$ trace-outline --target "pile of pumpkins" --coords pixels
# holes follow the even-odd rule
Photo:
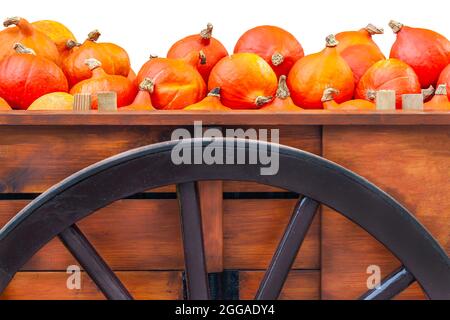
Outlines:
[[[108,91],[116,92],[118,110],[214,110],[253,109],[271,111],[300,111],[304,109],[373,110],[375,94],[380,90],[396,90],[397,109],[401,109],[402,94],[424,94],[425,110],[450,110],[450,42],[443,36],[430,30],[405,26],[392,20],[389,25],[397,36],[387,60],[371,37],[384,31],[371,24],[361,30],[341,32],[327,37],[322,51],[305,56],[301,44],[290,32],[275,26],[259,26],[245,32],[236,43],[233,54],[229,55],[222,43],[211,35],[214,27],[210,24],[198,34],[186,37],[173,44],[165,58],[153,56],[143,65],[137,74],[133,72],[127,52],[117,44],[99,42],[100,33],[97,29],[91,32],[83,43],[78,43],[70,30],[62,24],[55,21],[46,20],[30,23],[25,18],[14,17],[4,20],[5,29],[0,32],[0,109],[45,110],[72,110],[75,93],[89,93],[92,97],[92,110],[97,108],[96,93]]]

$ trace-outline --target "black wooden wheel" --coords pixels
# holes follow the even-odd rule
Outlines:
[[[417,280],[430,299],[450,299],[450,259],[437,242],[417,220],[402,206],[387,194],[363,178],[344,168],[324,159],[303,151],[284,146],[278,146],[279,170],[276,175],[260,175],[260,166],[249,164],[176,165],[171,160],[171,151],[181,141],[173,141],[152,145],[128,151],[97,163],[74,174],[51,188],[30,203],[0,230],[0,293],[4,290],[15,274],[36,252],[57,235],[108,299],[132,299],[131,295],[89,242],[76,225],[78,221],[112,202],[149,189],[176,183],[181,210],[182,237],[184,246],[188,299],[209,299],[209,294],[199,205],[195,182],[203,180],[229,180],[252,181],[282,188],[303,195],[299,200],[288,225],[257,292],[256,299],[277,299],[287,276],[317,209],[321,203],[334,209],[364,229],[389,249],[404,264],[381,282],[380,286],[363,294],[360,299],[391,299]],[[270,144],[262,141],[216,138],[214,142],[222,142],[224,152],[257,152],[258,148],[268,148]],[[211,143],[211,139],[182,140],[182,146],[201,151]]]

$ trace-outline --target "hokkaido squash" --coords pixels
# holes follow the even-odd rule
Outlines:
[[[184,110],[195,111],[229,111],[233,110],[223,105],[221,102],[220,88],[218,87],[211,90],[206,97],[199,102],[197,103],[184,108]]]
[[[7,102],[7,101],[0,97],[0,110],[3,111],[7,110],[11,110],[11,108]]]
[[[201,51],[204,53],[206,62],[202,64],[200,61],[198,61],[197,68],[206,83],[207,82],[211,71],[215,64],[224,57],[228,55],[228,52],[221,42],[212,36],[213,26],[212,24],[208,23],[207,28],[201,31],[200,34],[188,36],[176,42],[169,50],[167,54],[167,58],[177,59],[185,57],[193,52],[197,52]]]
[[[218,62],[211,72],[208,84],[209,91],[217,87],[221,88],[222,103],[226,106],[233,109],[257,109],[272,101],[277,89],[277,78],[275,73],[270,66],[264,59],[257,55],[252,53],[237,53],[224,58]]]
[[[38,21],[32,22],[32,26],[37,30],[41,32],[51,39],[54,43],[59,51],[60,55],[65,56],[67,51],[68,51],[66,45],[68,41],[72,41],[76,42],[76,38],[73,34],[66,26],[59,22],[50,20],[42,20]]]
[[[447,85],[447,93],[450,100],[450,63],[442,72],[440,75],[438,82],[438,83]]]
[[[202,77],[196,68],[198,61],[204,58],[202,51],[191,53],[182,59],[159,58],[153,56],[145,63],[137,74],[136,81],[140,83],[144,78],[148,78],[153,82],[155,87],[151,96],[153,105],[157,109],[182,109],[189,105],[196,103],[205,97],[206,93],[206,85]]]
[[[54,92],[42,96],[37,99],[31,104],[27,110],[73,110],[74,98],[71,94],[64,92]]]
[[[382,60],[376,63],[371,67],[367,71],[360,80],[355,91],[355,97],[361,99],[371,100],[375,99],[375,92],[381,90],[396,90],[396,103],[397,109],[401,109],[402,103],[402,94],[416,94],[421,93],[421,88],[419,80],[413,69],[408,65],[400,60],[391,58],[391,59]]]
[[[335,98],[338,103],[351,99],[353,95],[355,85],[352,71],[348,64],[339,54],[336,48],[339,42],[336,40],[334,35],[331,35],[326,38],[326,48],[320,52],[306,56],[298,61],[292,68],[287,79],[288,86],[291,92],[291,96],[295,104],[308,109],[322,109],[322,103],[321,99],[324,90],[329,87],[332,86],[341,92]]]
[[[421,84],[422,88],[426,88],[437,83],[439,76],[442,71],[450,62],[450,41],[440,34],[431,30],[409,27],[395,21],[390,21],[389,25],[397,36],[396,40],[391,49],[390,57],[402,60],[413,68],[417,75]]]
[[[60,65],[60,58],[58,50],[56,46],[50,38],[36,28],[25,19],[18,17],[12,17],[6,19],[3,24],[6,28],[0,32],[0,60],[13,53],[14,53],[13,47],[16,43],[20,43],[34,51],[36,55],[44,57],[52,61],[58,65]]]
[[[137,88],[129,79],[123,76],[107,74],[103,68],[101,62],[93,58],[85,60],[86,64],[92,72],[91,78],[82,81],[76,84],[69,92],[74,95],[78,93],[90,93],[92,96],[92,104],[91,109],[97,109],[98,105],[97,96],[97,92],[112,91],[117,93],[117,105],[119,108],[131,104],[137,93]]]
[[[290,95],[289,88],[287,87],[286,80],[286,75],[281,75],[279,79],[277,91],[274,100],[265,106],[259,109],[265,111],[300,111],[303,109],[295,105]]]
[[[16,109],[27,109],[29,105],[42,95],[53,92],[67,92],[68,88],[68,83],[61,69],[53,62],[41,56],[37,56],[33,50],[18,43],[14,47],[16,52],[0,61],[0,96],[4,98],[10,106]]]
[[[336,89],[330,88],[325,89],[322,97],[323,109],[330,110],[376,110],[375,104],[367,100],[361,99],[350,100],[339,104],[334,100],[334,96],[340,92]]]
[[[304,56],[303,48],[296,38],[289,32],[279,27],[266,25],[262,26],[259,26],[249,30],[242,35],[237,42],[234,49],[234,53],[255,53],[264,59],[273,68],[278,78],[282,75],[287,75],[292,67],[298,60]]]
[[[91,31],[82,45],[76,45],[71,48],[70,52],[64,60],[62,64],[63,70],[67,77],[71,87],[81,81],[91,77],[91,72],[85,63],[86,59],[94,58],[100,61],[105,72],[111,75],[119,75],[127,77],[130,71],[130,61],[127,52],[122,48],[114,44],[108,43],[98,43],[97,41],[101,35],[98,30]]]
[[[152,111],[156,109],[152,106],[151,95],[154,89],[154,85],[150,78],[145,78],[139,85],[139,90],[133,102],[129,105],[118,109],[120,111]]]
[[[428,102],[424,104],[424,110],[427,111],[450,111],[450,103],[449,99],[447,95],[447,88],[446,84],[440,84],[436,90],[434,97]]]

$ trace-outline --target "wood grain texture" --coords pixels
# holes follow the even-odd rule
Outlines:
[[[446,251],[450,254],[450,241],[449,237],[450,223],[450,128],[446,126],[428,127],[424,126],[386,127],[333,127],[324,127],[323,138],[323,152],[325,157],[363,176],[390,194],[409,209],[438,241]],[[354,299],[367,290],[366,283],[368,276],[365,271],[369,265],[379,265],[383,276],[388,274],[401,264],[384,247],[360,228],[329,209],[324,209],[322,217],[322,296],[326,299]],[[416,284],[405,292],[403,297],[422,299],[423,294]]]
[[[316,300],[320,299],[320,271],[306,271],[292,270],[289,275],[281,293],[280,299],[291,300]],[[239,289],[240,299],[247,300],[253,300],[264,274],[262,271],[241,271],[239,274],[239,281],[240,287]]]
[[[229,200],[224,202],[224,265],[226,269],[253,269],[265,270],[268,266],[288,222],[292,214],[296,200]],[[320,217],[318,214],[314,219],[300,250],[293,268],[298,269],[320,269]]]
[[[105,300],[103,295],[92,281],[86,273],[81,273],[81,289],[68,289],[66,284],[67,280],[70,275],[64,272],[19,272],[15,277],[0,297],[1,300]],[[132,272],[116,272],[117,275],[136,300],[169,300],[182,299],[183,295],[182,280],[181,272],[157,272],[136,271]]]

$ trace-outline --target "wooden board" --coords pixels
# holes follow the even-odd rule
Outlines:
[[[280,299],[293,300],[316,300],[320,299],[320,271],[306,271],[292,270],[289,275],[281,293]],[[240,287],[239,289],[240,299],[247,300],[253,300],[263,276],[265,272],[257,271],[243,271],[239,273],[239,279]]]
[[[335,127],[324,127],[323,138],[323,152],[325,157],[342,165],[368,179],[393,196],[410,210],[450,254],[450,240],[449,236],[450,224],[450,128],[445,126],[383,127]],[[365,271],[369,265],[380,265],[382,275],[387,275],[400,264],[385,248],[361,229],[329,209],[324,209],[322,217],[322,296],[326,299],[354,299],[367,290],[366,283],[368,275]],[[423,295],[416,286],[404,294],[410,298],[423,298]]]
[[[103,295],[92,281],[87,274],[81,272],[81,285],[80,289],[67,289],[67,280],[70,275],[64,272],[20,272],[15,277],[0,297],[3,300],[101,300],[105,299]],[[131,272],[116,272],[117,275],[136,300],[169,300],[182,299],[183,295],[182,280],[181,272],[156,272],[135,271]]]

